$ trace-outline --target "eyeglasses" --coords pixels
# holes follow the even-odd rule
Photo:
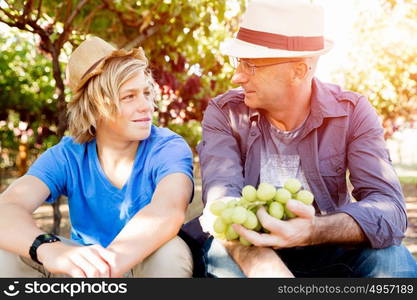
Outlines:
[[[236,69],[240,66],[242,71],[247,74],[250,75],[254,75],[257,68],[267,67],[270,66],[282,64],[297,62],[301,62],[302,60],[301,59],[288,61],[279,62],[268,64],[261,65],[257,65],[247,62],[249,61],[242,60],[239,58],[230,56],[230,60],[232,67]]]

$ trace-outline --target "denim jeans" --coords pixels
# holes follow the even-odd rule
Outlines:
[[[417,262],[405,246],[393,246],[382,249],[375,249],[360,247],[328,245],[317,246],[299,247],[277,250],[277,253],[296,277],[326,277],[330,278],[339,277],[369,277],[373,278],[384,277],[398,277],[417,278]],[[204,255],[203,259],[206,265],[206,277],[246,277],[239,267],[228,254],[226,250],[219,241],[209,238],[204,245]]]

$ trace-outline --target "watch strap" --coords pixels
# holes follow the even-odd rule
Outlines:
[[[29,254],[32,260],[41,265],[43,264],[38,260],[37,254],[37,250],[39,246],[45,243],[51,243],[56,242],[61,240],[56,236],[52,234],[42,234],[38,236],[37,236],[34,241],[29,250]]]

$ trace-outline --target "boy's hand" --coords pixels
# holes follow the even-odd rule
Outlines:
[[[38,260],[43,263],[45,269],[54,274],[65,274],[72,277],[80,277],[84,278],[99,277],[111,277],[114,269],[115,269],[115,254],[98,245],[86,246],[76,246],[66,245],[60,241],[55,243],[47,244],[42,244],[38,249]]]

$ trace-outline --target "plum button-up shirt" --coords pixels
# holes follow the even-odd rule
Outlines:
[[[351,216],[360,226],[368,238],[373,248],[382,248],[401,243],[407,224],[407,220],[404,197],[397,175],[392,165],[383,135],[383,130],[375,110],[364,96],[350,91],[343,91],[339,86],[323,83],[315,78],[312,85],[311,108],[298,148],[302,168],[312,192],[315,196],[315,205],[317,213],[322,215],[342,212]],[[259,185],[260,169],[261,144],[265,135],[259,123],[263,116],[259,111],[248,108],[244,103],[244,95],[242,89],[234,89],[211,100],[205,112],[202,124],[204,137],[198,146],[202,176],[203,202],[206,204],[223,196],[240,197],[242,186],[249,184],[255,186]],[[347,173],[354,188],[351,196],[347,187]]]

